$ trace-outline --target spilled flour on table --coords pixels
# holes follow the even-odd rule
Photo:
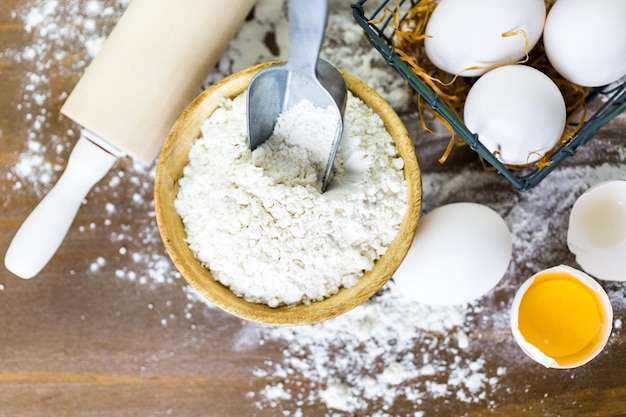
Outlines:
[[[355,413],[370,410],[379,410],[369,415],[384,416],[389,408],[398,402],[413,404],[412,408],[418,413],[423,401],[440,398],[470,403],[489,402],[488,394],[497,383],[500,375],[507,370],[503,367],[494,372],[485,370],[483,355],[468,355],[470,325],[468,319],[473,307],[433,307],[413,302],[396,293],[392,283],[388,288],[368,302],[333,320],[310,326],[264,330],[261,340],[285,341],[287,345],[283,353],[283,361],[279,363],[268,362],[255,370],[254,375],[261,377],[270,377],[279,381],[266,386],[261,392],[249,394],[259,408],[273,408],[285,410],[284,400],[305,406],[322,401],[333,412]],[[248,338],[247,332],[256,331],[252,324],[242,330],[241,338]],[[283,415],[300,415],[301,410],[296,407]]]
[[[46,110],[52,107],[59,109],[69,92],[55,90],[53,81],[48,78],[47,73],[64,74],[68,79],[77,78],[82,74],[88,63],[97,53],[108,34],[130,0],[118,0],[113,7],[110,2],[98,0],[79,1],[37,0],[24,7],[13,11],[11,17],[16,22],[23,25],[25,35],[31,39],[31,44],[20,50],[6,48],[0,52],[0,59],[10,60],[26,68],[21,87],[21,100],[15,105],[27,128],[26,149],[20,156],[17,164],[7,179],[14,181],[14,190],[19,190],[25,185],[34,190],[38,197],[43,197],[54,184],[63,169],[68,150],[72,145],[71,138],[78,132],[49,133],[46,128],[50,120],[57,120],[61,115]],[[85,57],[76,61],[67,58],[73,55]]]
[[[340,317],[317,325],[291,328],[271,328],[244,322],[232,349],[247,350],[266,343],[283,347],[279,361],[260,361],[248,376],[269,381],[263,388],[249,391],[247,401],[258,409],[285,416],[304,416],[306,407],[317,406],[315,416],[391,416],[393,405],[408,410],[407,417],[431,417],[422,411],[423,405],[436,403],[446,416],[449,404],[482,404],[483,408],[498,409],[492,398],[508,389],[505,384],[509,367],[526,363],[523,353],[512,342],[496,343],[493,351],[475,350],[473,342],[484,335],[473,333],[479,320],[498,334],[508,334],[508,301],[520,283],[534,271],[547,267],[556,259],[573,266],[575,261],[565,245],[567,214],[577,195],[601,180],[622,178],[626,170],[623,146],[609,146],[622,157],[616,163],[581,169],[561,167],[535,189],[519,194],[495,173],[469,169],[458,173],[423,173],[424,211],[455,201],[474,201],[489,205],[505,218],[513,234],[514,258],[506,278],[488,295],[474,304],[436,309],[411,302],[394,291],[393,282],[371,300]],[[67,74],[68,79],[78,79],[129,1],[32,0],[28,9],[16,9],[12,17],[32,39],[31,46],[23,50],[3,49],[0,58],[28,68],[16,106],[29,132],[18,158],[18,165],[6,175],[15,193],[31,192],[41,198],[57,180],[79,131],[49,132],[46,125],[60,116],[44,108],[60,108],[73,85],[62,91],[55,90],[47,74]],[[179,316],[193,323],[193,316],[214,308],[183,282],[164,252],[153,216],[152,190],[153,169],[134,165],[112,171],[92,192],[114,196],[101,207],[107,219],[103,224],[87,223],[77,225],[86,234],[103,229],[118,248],[117,253],[88,260],[89,276],[135,283],[144,291],[159,291],[166,287],[181,287],[187,301],[183,312],[169,312],[157,318],[163,327]],[[362,31],[353,21],[348,1],[333,0],[322,57],[368,83],[397,109],[405,108],[408,96],[405,85],[363,37]],[[253,18],[247,21],[208,80],[207,85],[228,74],[256,63],[286,57],[288,42],[284,3],[273,0],[259,0]],[[149,214],[143,222],[112,228],[110,220],[126,214],[123,210],[147,210]],[[621,283],[603,283],[615,309],[625,310],[626,291]],[[84,54],[84,59],[70,66],[63,58],[67,54]],[[614,318],[614,336],[623,332],[623,317]],[[123,268],[111,269],[112,257],[123,258]],[[363,52],[355,53],[355,43],[364,43]],[[156,311],[158,306],[150,304],[141,307]],[[487,366],[486,362],[503,364],[499,367]],[[623,138],[613,138],[615,145]]]

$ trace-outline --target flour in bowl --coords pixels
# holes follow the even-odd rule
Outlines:
[[[408,205],[403,161],[381,119],[359,99],[349,94],[345,114],[344,134],[333,180],[324,194],[319,191],[319,179],[310,168],[317,159],[314,142],[301,136],[316,137],[322,129],[334,129],[335,119],[316,113],[325,109],[313,109],[302,102],[291,111],[283,113],[272,136],[254,151],[250,151],[247,140],[245,94],[232,99],[225,99],[204,124],[201,136],[191,148],[188,163],[180,180],[175,206],[184,223],[188,244],[194,255],[224,285],[248,301],[266,304],[273,307],[318,301],[330,296],[343,287],[351,288],[385,251],[397,234]]]

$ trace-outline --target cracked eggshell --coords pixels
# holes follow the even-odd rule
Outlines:
[[[478,135],[479,141],[503,163],[510,165],[524,165],[538,161],[558,143],[563,134],[566,121],[566,106],[563,96],[556,84],[546,75],[537,69],[523,65],[507,65],[490,71],[478,79],[468,93],[465,102],[463,115],[465,124],[469,130]]]
[[[568,248],[576,257],[577,262],[585,272],[599,279],[615,281],[626,281],[626,180],[615,180],[600,183],[589,189],[576,200],[570,213],[568,226],[567,241]]]
[[[464,202],[445,205],[432,210],[421,218],[412,244],[404,260],[393,276],[397,290],[409,299],[431,305],[456,305],[470,302],[486,294],[502,279],[508,268],[512,253],[512,241],[511,234],[505,221],[498,213],[485,205]]]
[[[444,71],[464,76],[477,76],[498,65],[515,63],[524,58],[527,52],[535,46],[541,36],[546,16],[545,0],[441,0],[434,10],[427,23],[425,31],[426,36],[424,44],[426,55],[432,63]]]

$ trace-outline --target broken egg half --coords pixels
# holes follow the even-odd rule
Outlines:
[[[565,265],[559,265],[539,272],[526,280],[518,290],[513,300],[510,317],[512,333],[520,348],[532,359],[548,368],[574,368],[585,364],[593,359],[602,351],[608,340],[612,330],[613,310],[607,294],[597,281],[583,272]]]
[[[588,190],[577,199],[570,213],[567,238],[568,249],[576,256],[576,261],[584,271],[598,279],[616,281],[626,281],[626,181],[620,180],[600,182]]]

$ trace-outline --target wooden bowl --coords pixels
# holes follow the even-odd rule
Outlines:
[[[235,295],[231,290],[214,279],[210,271],[202,266],[195,258],[185,241],[186,235],[182,221],[174,207],[174,201],[178,191],[178,181],[182,176],[183,169],[187,164],[190,147],[201,134],[201,126],[216,108],[223,97],[233,98],[245,91],[252,77],[261,70],[277,63],[271,62],[248,68],[232,75],[213,85],[196,98],[183,112],[172,128],[165,142],[157,164],[155,182],[155,200],[156,218],[161,236],[168,253],[176,267],[189,284],[208,300],[224,310],[242,319],[273,325],[290,325],[311,324],[335,317],[352,309],[373,296],[391,277],[404,258],[411,245],[421,211],[421,198],[422,194],[421,177],[413,143],[401,120],[385,100],[367,85],[353,76],[343,73],[348,89],[370,107],[380,116],[393,139],[404,162],[404,173],[408,188],[408,209],[401,223],[400,230],[384,255],[376,261],[372,270],[364,274],[357,284],[349,289],[343,288],[337,293],[321,301],[289,307],[272,308],[264,304],[252,303]]]

